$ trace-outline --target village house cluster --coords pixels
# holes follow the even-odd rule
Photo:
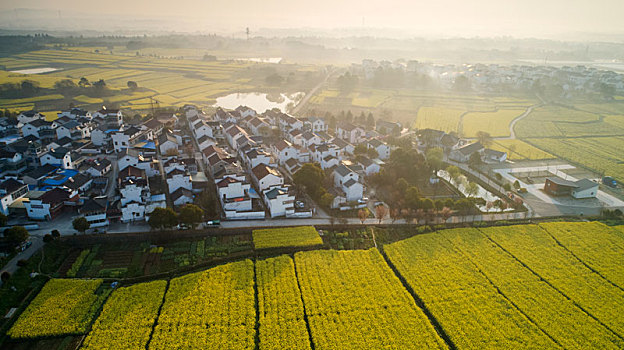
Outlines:
[[[146,220],[155,208],[176,207],[195,202],[203,191],[214,191],[221,210],[221,217],[227,219],[301,218],[313,216],[317,207],[304,192],[295,190],[292,177],[305,163],[314,162],[333,177],[333,209],[350,209],[365,206],[365,178],[378,172],[383,162],[390,154],[390,146],[383,141],[384,135],[374,130],[348,123],[338,123],[334,130],[330,130],[326,121],[317,117],[298,118],[277,110],[269,110],[260,114],[250,108],[242,106],[230,111],[218,108],[214,114],[206,114],[197,106],[187,105],[178,113],[157,113],[154,117],[139,123],[125,123],[122,111],[103,108],[95,113],[76,108],[59,112],[55,119],[35,111],[24,111],[15,118],[0,118],[0,212],[29,220],[53,220],[62,215],[69,219],[83,215],[94,228],[106,226],[113,222],[134,222]],[[366,147],[368,156],[354,157],[354,149],[359,145]],[[400,128],[399,123],[383,122],[386,129]]]
[[[429,77],[443,88],[453,88],[457,78],[462,76],[466,78],[474,90],[487,92],[504,91],[524,91],[534,88],[534,84],[541,81],[550,85],[560,86],[562,97],[570,96],[575,93],[584,93],[601,92],[607,87],[618,93],[624,92],[624,75],[612,71],[579,65],[575,66],[527,65],[473,64],[434,64],[415,61],[399,62],[365,60],[359,65],[353,65],[352,72],[361,73],[368,80],[374,79],[376,72],[380,69],[390,69],[419,74]]]

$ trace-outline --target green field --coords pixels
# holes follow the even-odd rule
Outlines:
[[[552,159],[556,157],[546,152],[523,141],[516,139],[503,139],[499,140],[494,140],[488,148],[508,153],[508,159],[513,160],[533,160]]]
[[[279,92],[300,91],[314,84],[314,79],[306,79],[308,72],[316,73],[308,66],[264,64],[239,61],[208,61],[140,56],[120,50],[115,50],[112,54],[105,50],[95,53],[96,48],[70,48],[41,50],[0,58],[0,65],[5,67],[7,71],[0,71],[0,81],[4,83],[19,83],[26,79],[38,82],[42,88],[51,89],[58,80],[70,79],[77,83],[80,78],[85,77],[91,82],[104,79],[113,96],[94,97],[82,96],[56,103],[49,101],[26,101],[18,100],[0,101],[0,107],[16,110],[35,108],[43,111],[64,108],[71,102],[78,106],[98,108],[103,104],[114,104],[125,109],[146,110],[151,107],[149,98],[153,98],[162,107],[180,107],[187,103],[209,106],[215,103],[215,97],[235,92],[279,89]],[[272,70],[284,75],[293,73],[295,82],[283,87],[266,87],[265,78]],[[17,74],[9,71],[37,67],[53,67],[60,70],[43,74]],[[129,80],[137,83],[140,91],[132,92],[126,87]]]
[[[483,131],[488,133],[493,137],[505,137],[510,135],[509,129],[509,125],[513,119],[521,115],[525,111],[522,109],[506,109],[504,110],[498,110],[494,112],[472,112],[468,113],[463,117],[462,128],[460,131],[460,135],[467,137],[476,137],[478,131]]]
[[[597,172],[605,175],[612,176],[619,182],[624,182],[624,136],[618,136],[616,137],[595,137],[573,138],[545,138],[527,139],[528,142],[550,153],[574,163],[580,164]]]
[[[424,234],[368,250],[315,250],[263,259],[244,259],[163,281],[159,280],[131,285],[114,291],[101,312],[91,306],[103,300],[94,293],[102,281],[52,279],[19,318],[9,333],[20,341],[47,335],[57,340],[63,334],[87,334],[84,348],[164,349],[169,348],[202,349],[332,349],[337,348],[388,349],[529,349],[621,349],[624,345],[624,268],[621,259],[624,254],[624,233],[618,228],[595,222],[553,222],[541,224],[448,229]],[[91,315],[99,315],[91,327]]]

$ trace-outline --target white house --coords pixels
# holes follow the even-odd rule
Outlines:
[[[102,119],[105,125],[109,128],[120,127],[123,123],[123,115],[121,110],[111,109],[102,109],[92,114],[93,118],[98,118]]]
[[[572,197],[577,199],[590,198],[595,198],[598,192],[599,184],[588,179],[582,179],[575,182],[576,187],[572,188],[571,193]]]
[[[28,191],[28,185],[17,180],[12,178],[8,178],[0,183],[0,212],[5,215],[9,215],[9,206],[19,199],[25,196]]]
[[[265,164],[260,164],[253,168],[251,172],[252,176],[255,181],[260,192],[272,187],[276,186],[280,186],[284,184],[284,179],[280,173],[276,169],[272,168]]]
[[[263,149],[253,148],[245,153],[245,161],[249,169],[253,169],[260,164],[273,165],[273,160],[270,154],[262,150]]]
[[[297,129],[292,129],[288,134],[288,138],[292,144],[299,146],[303,146],[303,134],[301,130]]]
[[[193,192],[186,189],[187,188],[180,187],[170,195],[174,206],[180,206],[193,203],[193,200],[194,196]]]
[[[297,129],[302,130],[303,128],[303,123],[302,121],[284,113],[282,113],[279,118],[279,122],[280,128],[284,133],[289,132],[294,129]]]
[[[345,183],[350,180],[359,181],[359,176],[354,170],[347,166],[342,164],[334,169],[334,185],[339,188]]]
[[[125,223],[136,221],[141,221],[145,220],[146,207],[145,204],[132,201],[133,202],[128,202],[122,206],[121,211],[122,214],[121,219],[122,222]]]
[[[213,138],[213,130],[211,126],[203,120],[199,120],[199,121],[192,129],[194,135],[196,139],[198,139],[204,136],[209,136],[207,137]]]
[[[264,201],[269,211],[269,214],[271,218],[282,216],[288,216],[294,214],[295,210],[295,197],[294,193],[290,194],[287,187],[275,187],[263,191]]]
[[[289,142],[285,140],[282,140],[271,146],[272,153],[276,157],[279,164],[284,164],[288,159],[293,158],[298,158],[298,153],[296,148]]]
[[[370,149],[375,149],[378,154],[379,159],[380,159],[384,160],[389,158],[390,154],[390,146],[385,143],[377,139],[372,139],[367,142],[367,148]]]
[[[339,158],[339,150],[334,144],[327,144],[315,145],[310,145],[309,149],[311,153],[311,157],[314,162],[321,163],[326,157],[331,156],[335,158]]]
[[[452,160],[460,162],[467,162],[472,154],[476,152],[480,154],[483,152],[484,148],[479,141],[474,143],[468,144],[454,149],[450,152],[449,157]]]
[[[55,129],[58,125],[53,122],[49,122],[43,119],[36,119],[23,125],[21,129],[22,136],[26,137],[31,135],[39,139],[44,140],[50,140],[56,138],[56,134]]]
[[[90,163],[85,171],[87,173],[94,177],[104,176],[105,175],[112,169],[112,165],[111,161],[105,158],[97,160],[95,160]]]
[[[505,161],[507,158],[507,153],[490,149],[485,149],[483,153],[484,161],[489,162],[497,162],[501,163]]]
[[[363,185],[360,183],[352,179],[350,179],[341,185],[342,190],[344,191],[346,200],[350,202],[359,200],[363,198]]]
[[[24,202],[25,209],[27,214],[30,219],[39,220],[52,220],[62,211],[65,201],[69,201],[69,193],[60,187],[56,187],[46,192],[40,191],[35,192],[31,195],[30,193],[26,195],[27,198]]]
[[[320,136],[312,132],[308,131],[307,131],[302,134],[302,145],[304,148],[308,148],[312,145],[319,145],[323,143],[323,141]]]
[[[365,133],[364,129],[358,126],[354,125],[350,123],[341,123],[336,126],[336,136],[352,144],[360,143],[364,139]]]
[[[159,150],[161,155],[176,154],[178,153],[178,148],[179,144],[176,136],[168,132],[163,132],[158,138],[158,144]]]
[[[124,169],[129,166],[132,166],[141,169],[145,171],[147,176],[150,177],[160,174],[160,169],[158,160],[148,156],[142,154],[133,149],[126,149],[121,152],[118,156],[118,168],[120,171]]]
[[[169,193],[173,193],[180,188],[184,188],[192,192],[191,176],[186,172],[176,169],[167,174],[166,180],[168,187]]]
[[[359,164],[363,167],[364,173],[368,176],[379,173],[380,169],[380,165],[374,161],[366,157],[361,157],[360,161],[359,159]]]
[[[313,133],[322,132],[327,132],[328,130],[328,124],[325,123],[324,119],[316,117],[309,117],[307,118],[303,118],[304,125],[304,129],[312,131]]]
[[[355,147],[351,144],[344,140],[339,138],[333,138],[331,142],[334,145],[338,148],[338,154],[345,156],[354,154]]]
[[[90,225],[90,228],[104,227],[109,225],[109,221],[107,217],[108,202],[107,198],[95,198],[87,200],[83,206],[79,209],[79,213],[82,214]]]
[[[40,156],[40,161],[41,165],[49,164],[67,169],[73,169],[73,164],[70,151],[65,148],[58,148],[49,151]]]
[[[229,145],[232,149],[237,150],[238,148],[237,140],[242,137],[247,135],[247,134],[240,126],[236,125],[231,125],[225,132],[225,136],[227,141]]]
[[[252,201],[249,196],[250,184],[245,182],[244,176],[226,176],[216,182],[217,190],[222,207],[226,211],[230,211],[243,212],[252,210]]]
[[[257,113],[256,112],[255,110],[249,107],[245,106],[240,106],[236,108],[235,111],[238,112],[241,117],[242,118],[251,117],[255,117]]]
[[[268,136],[271,132],[271,128],[270,124],[263,119],[258,117],[254,117],[248,122],[248,126],[251,131],[254,135]]]
[[[29,111],[25,111],[20,113],[17,117],[18,122],[23,125],[31,122],[38,119],[44,119],[44,116],[40,113],[33,110]]]

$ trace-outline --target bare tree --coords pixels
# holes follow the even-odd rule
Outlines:
[[[360,209],[358,212],[358,217],[360,220],[363,225],[368,216],[368,211],[364,209]]]
[[[385,206],[383,205],[378,205],[375,209],[376,215],[379,221],[379,223],[380,225],[383,219],[386,215],[387,214],[387,210]]]

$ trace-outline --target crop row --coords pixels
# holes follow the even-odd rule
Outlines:
[[[322,245],[323,242],[319,234],[313,226],[301,226],[297,227],[291,227],[253,230],[252,234],[254,246],[257,249],[284,247],[300,247]]]
[[[94,324],[91,331],[83,343],[83,349],[91,350],[104,349],[145,349],[162,301],[167,282],[161,280],[138,284],[128,287],[123,287],[114,291],[105,305],[101,314]]]
[[[54,279],[47,282],[41,291],[25,310],[7,334],[14,338],[32,338],[72,334],[81,334],[85,332],[95,313],[103,301],[105,295],[98,296],[94,293],[102,283],[102,280],[88,280]]]

